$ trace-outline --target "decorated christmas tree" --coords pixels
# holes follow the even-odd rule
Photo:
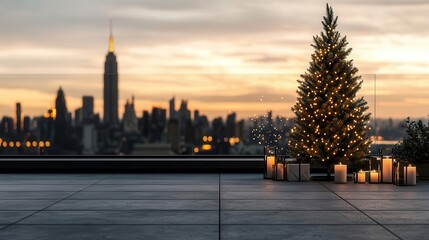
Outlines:
[[[297,102],[291,109],[296,115],[294,127],[291,131],[289,145],[291,154],[299,160],[319,161],[326,166],[328,179],[330,175],[332,166],[340,162],[344,163],[363,158],[369,151],[370,141],[368,137],[368,123],[370,115],[364,112],[368,109],[365,99],[356,96],[361,87],[362,81],[357,68],[353,66],[353,61],[347,59],[352,49],[347,47],[348,43],[345,36],[341,37],[340,33],[336,30],[338,17],[334,17],[333,9],[327,3],[326,10],[326,16],[322,19],[323,29],[320,35],[313,37],[314,42],[312,46],[315,51],[311,56],[312,60],[308,69],[301,77],[297,91],[298,95]]]

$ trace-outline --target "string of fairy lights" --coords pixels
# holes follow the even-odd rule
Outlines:
[[[270,111],[264,115],[260,115],[254,114],[253,116],[249,116],[250,121],[253,122],[254,126],[251,131],[252,139],[255,142],[259,145],[266,146],[277,146],[281,151],[285,150],[287,146],[280,144],[282,141],[286,141],[286,139],[289,134],[288,122],[290,118],[289,116],[278,116],[274,117],[272,111]],[[262,95],[258,101],[262,103],[281,102],[286,102],[284,97],[270,99],[270,101],[266,101]]]

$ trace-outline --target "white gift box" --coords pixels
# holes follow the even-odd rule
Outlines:
[[[310,181],[310,164],[300,164],[296,163],[298,164],[287,164],[287,180],[290,181]]]

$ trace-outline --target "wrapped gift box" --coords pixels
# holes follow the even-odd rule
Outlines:
[[[301,164],[297,163],[295,164],[287,164],[287,180],[290,181],[310,181],[310,164]]]

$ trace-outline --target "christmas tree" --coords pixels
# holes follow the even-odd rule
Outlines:
[[[314,42],[311,46],[316,50],[311,56],[312,60],[308,69],[298,81],[299,85],[297,103],[291,108],[296,116],[294,120],[294,127],[291,131],[289,145],[291,154],[299,160],[319,161],[325,165],[327,170],[327,177],[330,178],[331,169],[333,165],[340,162],[344,163],[363,158],[369,151],[370,141],[368,137],[368,123],[370,115],[365,113],[368,108],[365,99],[355,97],[361,87],[362,81],[361,77],[357,75],[358,69],[353,66],[353,60],[346,60],[352,49],[347,47],[348,43],[345,37],[341,37],[340,33],[336,30],[338,17],[334,17],[332,8],[327,3],[326,10],[326,16],[322,19],[323,29],[320,35],[313,37]]]

